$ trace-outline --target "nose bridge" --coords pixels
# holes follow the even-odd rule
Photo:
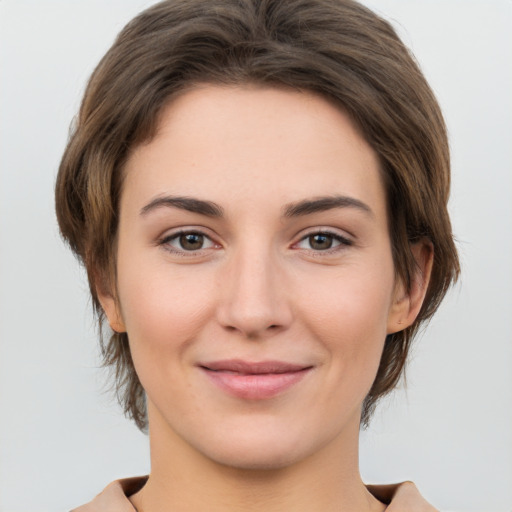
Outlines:
[[[291,322],[291,309],[283,285],[283,270],[280,266],[278,256],[269,243],[258,243],[253,240],[242,243],[230,255],[223,270],[220,285],[222,298],[219,305],[219,320],[225,328],[238,331],[248,337],[264,336],[266,333],[284,329]]]

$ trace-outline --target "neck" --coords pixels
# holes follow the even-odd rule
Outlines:
[[[349,426],[345,432],[311,456],[294,463],[262,469],[229,466],[210,459],[183,441],[175,432],[169,431],[153,413],[150,423],[150,441],[152,468],[148,481],[142,490],[130,498],[138,512],[160,512],[171,510],[182,512],[193,512],[207,510],[211,512],[224,512],[235,511],[254,512],[264,510],[268,512],[308,512],[320,510],[324,512],[364,511],[381,512],[386,508],[368,492],[359,475],[358,462],[358,445],[359,421]]]

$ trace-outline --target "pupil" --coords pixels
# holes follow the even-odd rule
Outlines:
[[[203,244],[203,235],[197,234],[185,234],[180,236],[180,244],[184,250],[196,250],[201,248]]]
[[[332,237],[329,235],[321,234],[317,234],[309,237],[310,246],[314,249],[325,250],[331,248],[332,244]]]

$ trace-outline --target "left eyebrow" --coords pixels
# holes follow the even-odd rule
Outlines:
[[[337,208],[352,208],[365,213],[374,218],[374,214],[370,207],[365,203],[355,198],[348,196],[325,196],[311,199],[307,199],[297,202],[288,204],[284,208],[284,217],[293,217],[302,216],[325,211]]]

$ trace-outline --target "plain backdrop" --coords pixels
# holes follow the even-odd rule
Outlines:
[[[40,512],[66,510],[89,500],[109,482],[117,478],[148,473],[148,439],[124,418],[106,386],[106,374],[99,366],[96,336],[84,273],[59,238],[53,206],[54,181],[72,117],[76,114],[87,77],[124,24],[152,1],[140,0],[0,0],[0,511],[5,512]],[[367,0],[367,4],[391,20],[420,63],[443,108],[449,130],[453,161],[453,184],[450,208],[463,267],[463,276],[413,350],[406,383],[379,407],[369,430],[361,435],[361,469],[365,481],[382,483],[413,479],[427,498],[442,509],[458,511],[507,512],[512,511],[512,4],[511,0]]]

